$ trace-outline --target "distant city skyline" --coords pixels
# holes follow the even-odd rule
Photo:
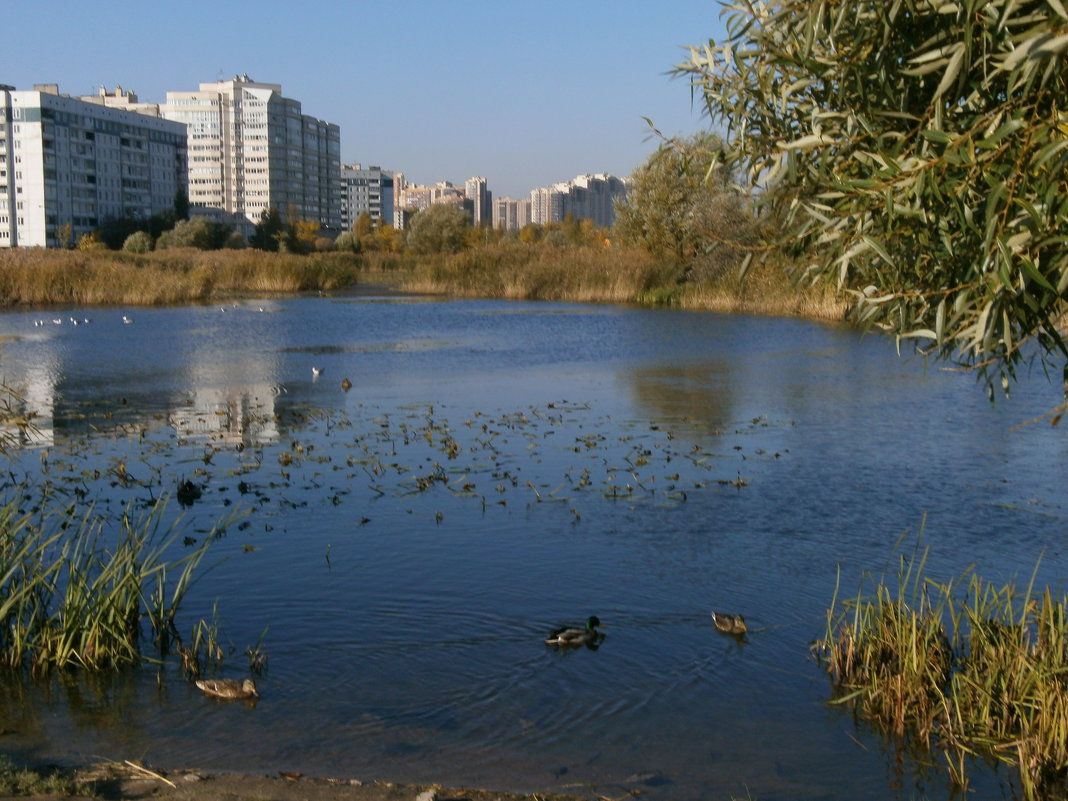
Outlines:
[[[163,102],[167,91],[192,90],[202,83],[247,74],[257,81],[281,84],[285,95],[301,99],[304,114],[341,125],[341,162],[378,165],[423,185],[446,180],[460,185],[473,176],[483,176],[495,197],[525,197],[534,189],[590,173],[629,175],[658,146],[642,117],[648,117],[665,135],[686,134],[708,127],[684,80],[672,79],[665,73],[687,56],[684,47],[724,36],[716,3],[670,0],[655,4],[591,0],[574,6],[551,2],[536,6],[479,2],[449,4],[420,0],[399,4],[321,2],[302,5],[266,0],[255,5],[191,0],[180,7],[118,0],[99,4],[46,0],[11,4],[3,14],[8,35],[0,81],[27,90],[39,83],[57,83],[63,93],[78,96],[121,85],[148,102]]]

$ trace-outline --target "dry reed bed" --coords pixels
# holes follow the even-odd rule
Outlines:
[[[416,257],[377,253],[278,254],[254,250],[203,251],[186,249],[139,254],[106,251],[0,250],[0,306],[101,305],[145,306],[200,302],[241,293],[290,293],[313,290],[339,290],[369,279],[396,284],[405,291],[466,297],[605,303],[636,303],[725,312],[793,316],[822,320],[842,320],[847,307],[841,298],[829,289],[799,287],[780,266],[769,264],[752,267],[742,279],[734,269],[715,269],[711,279],[680,281],[681,269],[639,250],[626,248],[564,247],[510,243],[477,247],[452,255]]]
[[[403,284],[404,290],[465,297],[663,305],[696,310],[806,317],[821,320],[843,320],[848,305],[830,289],[799,287],[781,267],[770,264],[753,267],[741,278],[735,270],[717,270],[712,279],[680,281],[681,269],[639,250],[623,248],[560,248],[512,243],[474,249],[447,256],[426,257],[409,263],[410,276]]]
[[[969,572],[957,580],[939,583],[924,576],[925,555],[901,562],[895,591],[880,579],[871,590],[839,603],[837,587],[828,615],[826,634],[812,646],[831,677],[836,703],[847,704],[903,749],[941,752],[949,777],[962,788],[968,787],[968,765],[977,760],[1003,762],[1014,767],[1024,799],[1040,799],[1063,787],[1068,771],[1068,598],[1055,596],[1048,588],[1036,596],[1032,582],[1022,593],[1014,584],[997,587]]]
[[[144,306],[206,301],[217,296],[242,292],[275,293],[338,289],[355,284],[366,263],[353,254],[331,253],[307,255],[279,254],[253,250],[207,251],[184,249],[141,254],[101,251],[25,250],[0,250],[0,305],[123,305]]]

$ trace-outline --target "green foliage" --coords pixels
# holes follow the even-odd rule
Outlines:
[[[128,236],[123,244],[123,250],[127,252],[138,253],[146,253],[153,249],[154,242],[152,236],[148,233],[144,231],[136,231]]]
[[[361,249],[361,245],[359,237],[354,232],[345,232],[340,235],[334,243],[334,249],[338,251],[355,253],[359,253]]]
[[[69,223],[64,223],[56,228],[56,238],[61,249],[68,249],[72,246],[73,238],[72,225]]]
[[[230,227],[220,223],[216,223],[205,217],[200,216],[185,220],[180,220],[175,224],[174,229],[161,235],[157,241],[156,248],[161,250],[190,247],[202,250],[213,250],[220,249],[227,241],[232,231]]]
[[[163,654],[175,631],[174,619],[195,571],[217,531],[213,531],[195,551],[169,562],[166,555],[178,532],[174,527],[159,535],[165,503],[159,502],[137,522],[124,513],[117,532],[104,536],[104,521],[90,513],[78,520],[74,507],[48,508],[38,519],[20,513],[16,499],[0,508],[0,666],[38,671],[54,668],[80,667],[91,670],[109,669],[140,662],[141,617],[146,617]]]
[[[466,243],[466,230],[469,225],[467,216],[463,209],[451,204],[439,203],[419,212],[412,218],[408,238],[408,245],[414,253],[421,255],[448,253],[454,253],[463,249]]]
[[[700,133],[687,138],[667,141],[634,172],[626,200],[618,204],[615,228],[618,235],[625,241],[645,249],[654,256],[673,259],[677,264],[705,268],[704,272],[715,273],[740,263],[748,247],[755,243],[755,223],[745,206],[744,197],[729,183],[729,174],[718,158],[722,145],[718,138],[708,133]]]
[[[725,164],[741,169],[751,185],[765,187],[761,202],[783,212],[782,243],[802,259],[810,278],[834,282],[854,295],[856,318],[901,336],[929,339],[940,356],[977,369],[990,390],[999,381],[1007,389],[1029,341],[1037,341],[1046,363],[1068,358],[1057,324],[1065,312],[1068,287],[1068,69],[1068,15],[1061,3],[1044,0],[963,0],[945,3],[905,0],[787,4],[763,1],[726,5],[728,40],[691,50],[690,59],[675,70],[690,78],[713,122],[725,125]]]
[[[230,231],[222,245],[223,248],[231,250],[239,250],[247,248],[249,244],[246,238],[239,230]]]
[[[254,234],[250,243],[255,248],[268,251],[278,251],[280,240],[286,235],[285,227],[278,209],[274,207],[270,207],[261,212],[260,221],[256,224]]]
[[[353,227],[353,232],[358,237],[362,238],[372,233],[374,226],[373,218],[369,212],[363,212],[358,217]]]

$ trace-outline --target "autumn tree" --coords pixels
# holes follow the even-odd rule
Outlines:
[[[462,208],[452,204],[438,203],[414,215],[407,238],[408,246],[417,254],[455,253],[464,248],[466,243],[466,230],[469,225],[468,217]]]
[[[656,257],[668,259],[688,269],[700,266],[718,270],[741,263],[749,246],[754,244],[755,222],[748,210],[743,196],[731,183],[728,171],[718,160],[722,144],[718,138],[707,132],[666,141],[633,173],[626,199],[618,204],[615,226],[616,235],[625,241],[643,248]]]

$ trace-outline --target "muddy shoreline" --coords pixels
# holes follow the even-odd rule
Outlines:
[[[393,782],[311,777],[296,773],[265,775],[217,773],[190,769],[159,771],[132,763],[100,765],[70,771],[69,776],[85,791],[72,794],[40,794],[32,796],[39,801],[82,801],[87,798],[108,801],[143,801],[148,798],[169,801],[589,801],[590,795],[523,794],[472,788],[451,788],[434,785],[399,784]],[[0,801],[26,799],[26,795],[12,795],[0,791]]]

